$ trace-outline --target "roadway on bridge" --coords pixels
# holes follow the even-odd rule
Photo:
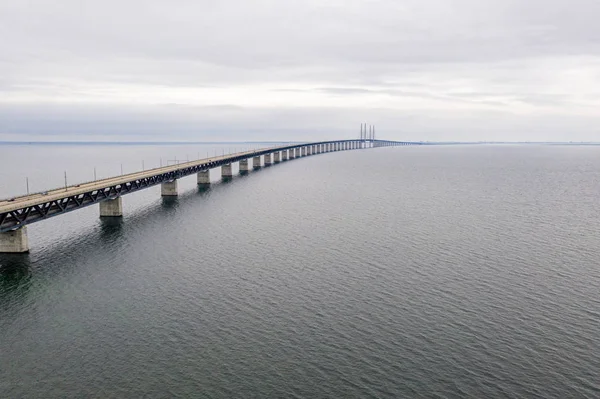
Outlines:
[[[118,176],[70,186],[49,190],[43,193],[37,193],[0,201],[0,214],[56,200],[75,195],[83,194],[92,191],[104,189],[104,188],[154,176],[194,166],[202,165],[212,162],[219,161],[242,156],[251,157],[257,153],[271,150],[276,151],[279,149],[288,148],[289,145],[273,147],[230,154],[181,163],[174,165],[160,167]]]

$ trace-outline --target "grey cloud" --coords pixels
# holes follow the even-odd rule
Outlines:
[[[589,113],[600,93],[600,29],[597,24],[600,2],[593,0],[392,0],[370,1],[264,0],[178,1],[138,0],[124,1],[34,0],[0,2],[0,36],[9,39],[0,41],[0,135],[23,136],[74,134],[166,136],[169,124],[182,136],[213,133],[214,129],[233,138],[245,130],[261,138],[287,131],[303,137],[329,132],[340,134],[369,116],[392,134],[395,122],[411,137],[452,137],[467,134],[491,139],[517,127],[521,134],[536,135],[538,130],[558,138],[565,134],[600,138],[589,123],[596,118]],[[128,91],[129,86],[173,89],[202,88],[233,90],[243,87],[269,86],[274,94],[317,94],[362,100],[375,96],[391,98],[389,106],[379,97],[375,105],[327,107],[310,106],[244,107],[215,99],[212,108],[169,103],[158,95],[151,102],[164,105],[124,106],[117,99],[103,107],[95,103],[97,91],[109,86]],[[539,112],[512,111],[519,105],[540,108]],[[430,105],[412,106],[410,101],[432,100]],[[69,98],[64,106],[43,103]],[[566,87],[569,81],[586,78],[585,82]],[[494,128],[485,124],[493,116]]]
[[[318,107],[295,109],[269,108],[250,109],[236,106],[199,107],[171,104],[148,107],[130,107],[32,104],[25,106],[0,106],[0,140],[14,140],[20,137],[30,137],[36,140],[85,140],[90,137],[99,140],[118,141],[137,140],[160,141],[166,139],[178,141],[229,140],[235,141],[276,139],[281,141],[310,140],[351,137],[357,136],[360,123],[366,121],[377,121],[377,128],[380,135],[389,139],[420,141],[453,140],[519,140],[546,141],[550,136],[553,140],[566,141],[591,141],[600,136],[600,117],[576,117],[560,115],[540,116],[524,119],[509,112],[487,111],[476,114],[466,111],[437,111],[425,114],[416,110],[407,110],[401,113],[394,109],[376,108],[366,113],[361,108],[327,109]]]

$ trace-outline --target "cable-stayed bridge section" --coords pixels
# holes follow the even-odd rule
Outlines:
[[[26,225],[54,217],[92,205],[99,204],[100,217],[119,217],[123,216],[122,205],[122,196],[161,184],[161,195],[165,197],[178,195],[177,180],[196,173],[198,186],[210,186],[210,169],[220,168],[222,179],[232,178],[232,163],[239,162],[239,173],[249,172],[251,160],[254,169],[301,157],[337,151],[394,146],[419,145],[424,143],[379,140],[362,138],[356,139],[286,145],[236,153],[177,164],[55,189],[40,193],[0,200],[0,253],[21,253],[30,251]]]

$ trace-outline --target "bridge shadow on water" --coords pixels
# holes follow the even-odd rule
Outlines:
[[[161,197],[155,202],[127,214],[123,217],[105,218],[99,218],[88,225],[78,228],[66,237],[59,241],[49,242],[40,245],[33,242],[31,253],[23,254],[0,254],[0,300],[4,294],[26,287],[33,276],[37,274],[45,275],[64,272],[68,269],[76,268],[77,264],[95,254],[101,252],[108,253],[123,245],[126,240],[124,236],[129,231],[142,230],[152,225],[172,217],[172,213],[179,209],[195,202],[199,199],[209,200],[212,194],[233,184],[239,179],[246,179],[253,173],[243,172],[231,178],[227,178],[214,182],[207,186],[198,186],[194,189],[185,191],[174,197]]]
[[[0,254],[0,306],[12,296],[22,294],[26,292],[31,281],[32,277],[31,262],[31,258],[30,254]]]
[[[211,182],[209,186],[201,186],[181,192],[177,197],[161,197],[157,200],[136,209],[122,217],[97,218],[77,227],[72,231],[58,240],[47,240],[41,243],[31,242],[32,250],[26,254],[0,254],[0,311],[12,302],[20,302],[26,300],[33,285],[35,291],[55,281],[57,277],[79,272],[88,259],[105,259],[106,255],[120,253],[124,246],[132,246],[127,236],[142,231],[156,224],[160,225],[168,223],[174,213],[183,208],[184,211],[199,200],[210,201],[212,195],[235,186],[236,181],[248,178],[257,172],[269,167],[260,167],[247,172],[240,172],[231,178],[226,178]],[[115,273],[119,273],[118,267],[125,267],[122,263],[112,261],[111,267],[115,268]],[[55,223],[52,220],[40,223]]]

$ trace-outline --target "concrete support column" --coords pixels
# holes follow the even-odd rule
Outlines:
[[[210,170],[205,170],[197,173],[197,184],[200,185],[207,186],[205,185],[210,185]]]
[[[248,159],[244,159],[239,161],[239,169],[240,173],[247,173],[249,170],[249,164]]]
[[[255,156],[257,157],[253,157],[253,168],[256,169],[261,167],[261,156]]]
[[[227,179],[232,178],[233,176],[232,165],[230,162],[229,164],[225,164],[221,166],[221,174],[222,178]]]
[[[24,253],[29,252],[29,247],[27,231],[27,227],[24,226],[18,229],[2,233],[0,233],[0,253]]]
[[[282,161],[287,161],[288,159],[288,150],[284,150],[283,152],[282,150]]]
[[[302,156],[307,156],[307,147],[305,146],[306,147],[302,147]]]
[[[265,154],[264,157],[264,164],[265,166],[269,166],[272,165],[273,161],[272,160],[272,153],[268,154]]]
[[[123,215],[122,204],[122,197],[116,197],[118,198],[106,200],[99,203],[100,217],[120,217]]]
[[[280,158],[281,156],[281,151],[278,151],[274,153],[274,163],[278,163],[282,160]]]
[[[173,196],[177,196],[178,194],[178,187],[177,180],[173,180],[161,184],[161,196],[166,197]]]
[[[294,149],[290,149],[289,152],[289,159],[294,159],[295,157],[295,153]]]
[[[312,155],[313,151],[312,153],[313,149],[313,146],[308,146],[307,149],[307,155]]]

